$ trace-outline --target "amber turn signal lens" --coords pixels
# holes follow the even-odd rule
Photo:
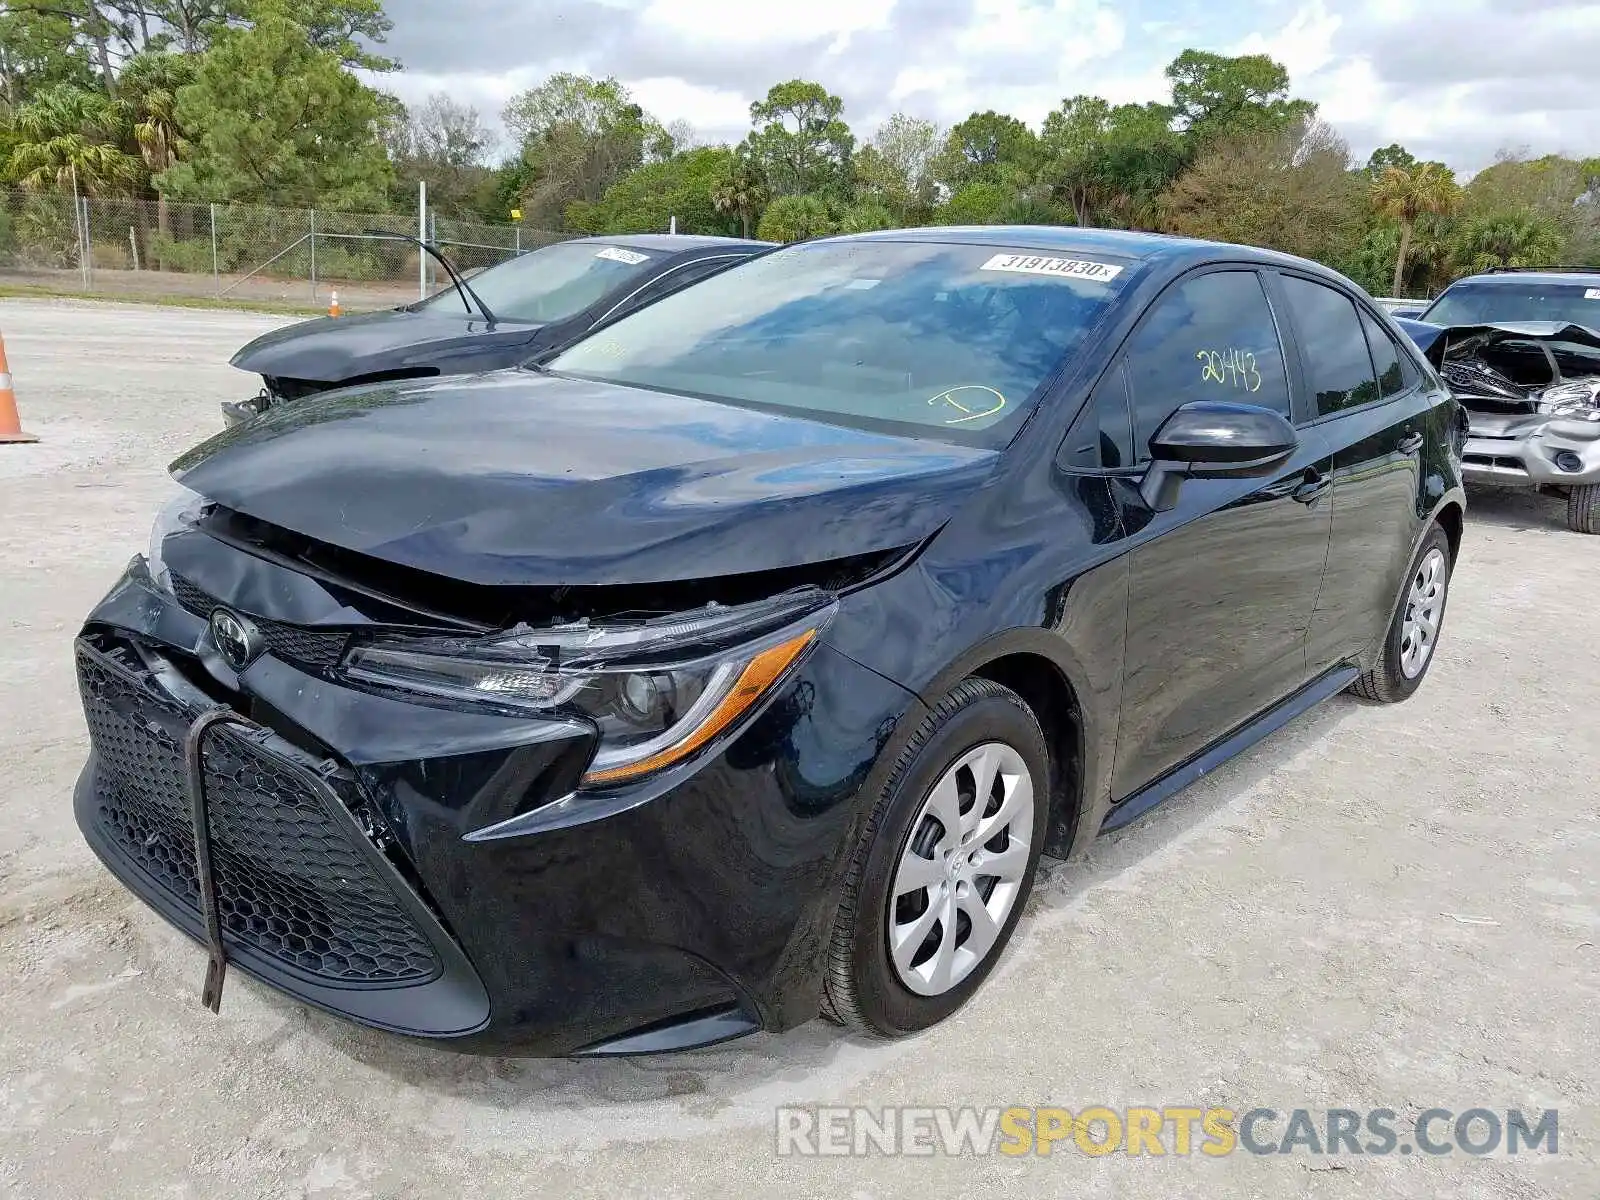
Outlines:
[[[588,774],[582,781],[585,786],[613,784],[651,773],[685,758],[723,731],[753,706],[756,702],[787,669],[816,635],[816,630],[808,630],[795,638],[760,652],[745,667],[729,692],[701,724],[679,742],[649,757],[634,763]]]

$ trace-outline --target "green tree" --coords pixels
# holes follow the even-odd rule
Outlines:
[[[286,1],[288,16],[307,31],[311,43],[316,49],[334,52],[345,66],[379,72],[397,71],[401,65],[397,60],[373,53],[364,43],[383,43],[394,22],[384,13],[382,0],[243,0],[246,17],[253,20],[261,10],[269,11]]]
[[[1418,160],[1400,144],[1393,143],[1375,150],[1369,157],[1365,170],[1371,176],[1379,176],[1386,167],[1394,166],[1408,171],[1416,166]]]
[[[1561,260],[1565,238],[1557,222],[1533,212],[1467,218],[1458,228],[1452,241],[1456,261],[1468,272],[1480,272],[1495,267],[1529,268],[1557,265]]]
[[[132,54],[137,48],[138,28],[134,21],[133,4],[125,7],[107,0],[25,0],[6,4],[6,12],[32,12],[57,18],[65,23],[69,34],[66,45],[79,44],[90,58],[100,87],[112,99],[116,99],[117,87],[113,59]]]
[[[837,233],[860,233],[895,228],[897,224],[895,214],[884,204],[869,200],[861,200],[851,205],[842,212],[837,223]]]
[[[1002,183],[979,179],[958,188],[936,211],[935,218],[939,225],[975,225],[1000,223],[1002,213],[1019,198],[1016,190]]]
[[[1364,231],[1365,204],[1358,173],[1351,173],[1348,147],[1327,125],[1313,122],[1287,131],[1256,133],[1217,141],[1208,147],[1159,200],[1163,227],[1169,232],[1212,240],[1267,247],[1323,262],[1339,262],[1351,256]]]
[[[746,153],[734,152],[728,156],[710,188],[709,197],[717,213],[733,217],[738,221],[741,235],[748,238],[760,219],[771,198],[770,189],[763,171]]]
[[[30,189],[77,190],[89,195],[101,195],[129,189],[140,177],[140,162],[120,147],[130,119],[126,105],[97,91],[86,91],[64,83],[50,88],[14,113],[12,123],[15,139],[7,166],[7,177]]]
[[[1409,170],[1398,166],[1388,166],[1371,182],[1370,201],[1375,212],[1398,223],[1400,229],[1390,295],[1400,295],[1417,220],[1425,214],[1448,215],[1460,205],[1460,190],[1450,170],[1434,163],[1420,163]]]
[[[932,173],[933,164],[942,147],[943,137],[936,122],[895,113],[880,126],[869,143],[855,154],[854,169],[858,199],[873,201],[891,209],[901,224],[910,224],[925,217],[937,200],[937,189]]]
[[[443,92],[432,93],[423,103],[405,109],[390,126],[386,139],[396,175],[396,201],[408,206],[417,193],[419,180],[427,183],[430,208],[458,218],[472,211],[481,188],[489,172],[485,161],[492,139],[476,108],[457,102]]]
[[[1071,224],[1070,214],[1063,213],[1035,195],[1021,194],[1010,200],[995,213],[995,223],[1004,225],[1037,226]]]
[[[1286,68],[1262,54],[1231,57],[1189,48],[1176,57],[1164,72],[1172,86],[1172,100],[1178,122],[1198,149],[1221,137],[1284,132],[1315,115],[1315,105],[1288,97],[1289,80]]]
[[[177,93],[195,80],[198,64],[196,56],[159,52],[145,52],[132,59],[124,69],[121,80],[125,100],[132,113],[134,138],[149,174],[153,178],[172,168],[189,149],[190,144],[177,115]],[[166,195],[157,190],[157,226],[161,233],[168,233],[169,227]]]
[[[1037,136],[1020,119],[992,111],[972,114],[952,128],[932,165],[933,177],[953,192],[975,183],[1001,185],[1015,190],[1031,182],[1038,166],[1039,146]]]
[[[726,235],[739,232],[739,217],[735,212],[719,210],[714,201],[715,189],[733,167],[734,152],[725,147],[702,147],[681,153],[664,161],[644,165],[612,185],[597,203],[576,202],[568,209],[567,224],[590,233],[666,232],[675,217],[679,233]]]
[[[176,116],[193,140],[192,158],[165,171],[155,182],[164,193],[199,200],[222,199],[287,206],[361,210],[382,206],[392,174],[381,132],[391,104],[345,69],[338,50],[318,47],[284,7],[262,0],[252,27],[221,32],[201,60],[195,82],[179,91]]]
[[[777,242],[791,242],[824,235],[835,231],[835,226],[826,202],[822,197],[806,194],[780,196],[774,199],[765,211],[758,228],[758,236],[765,240]]]
[[[670,153],[670,135],[634,101],[615,78],[598,79],[570,73],[559,73],[507,103],[502,120],[520,148],[525,180],[521,205],[531,223],[560,229],[568,207],[576,201],[595,203],[618,180],[664,150]]]
[[[58,14],[9,3],[0,10],[0,96],[8,107],[16,108],[51,87],[63,84],[86,90],[96,86],[97,82],[88,51],[77,41],[71,19]]]
[[[1140,216],[1179,173],[1185,162],[1184,139],[1172,129],[1173,109],[1157,104],[1112,106],[1102,98],[1082,95],[1069,99],[1046,117],[1041,138],[1040,179],[1071,209],[1078,225],[1091,225]]]
[[[816,82],[795,79],[772,86],[765,97],[749,106],[753,130],[744,144],[749,157],[763,170],[774,197],[808,194],[843,199],[848,193],[850,164],[854,149],[854,136],[842,118],[843,102]]]
[[[187,54],[199,54],[208,49],[214,36],[233,21],[242,22],[245,16],[244,0],[146,0],[145,9],[158,24],[149,41],[150,49],[174,49]]]

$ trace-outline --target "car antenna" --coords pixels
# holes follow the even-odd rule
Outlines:
[[[389,230],[364,230],[365,235],[380,238],[404,240],[416,245],[437,260],[445,269],[463,300],[464,306],[470,314],[474,302],[490,326],[497,324],[497,318],[480,297],[469,285],[449,260],[432,244],[412,235]]]

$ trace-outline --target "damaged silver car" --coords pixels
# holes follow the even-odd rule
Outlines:
[[[1467,482],[1532,487],[1566,496],[1568,526],[1579,533],[1600,534],[1600,330],[1561,321],[1510,321],[1446,326],[1402,317],[1399,322],[1428,357],[1467,412],[1471,424],[1464,449],[1462,475]]]

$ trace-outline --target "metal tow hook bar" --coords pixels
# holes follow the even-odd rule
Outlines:
[[[203,744],[208,733],[217,726],[225,724],[250,725],[249,721],[230,709],[218,708],[203,713],[190,726],[185,739],[186,781],[190,804],[195,847],[197,878],[209,960],[201,994],[201,1003],[215,1013],[220,1013],[220,1000],[226,972],[226,952],[222,937],[212,858],[203,755]]]

